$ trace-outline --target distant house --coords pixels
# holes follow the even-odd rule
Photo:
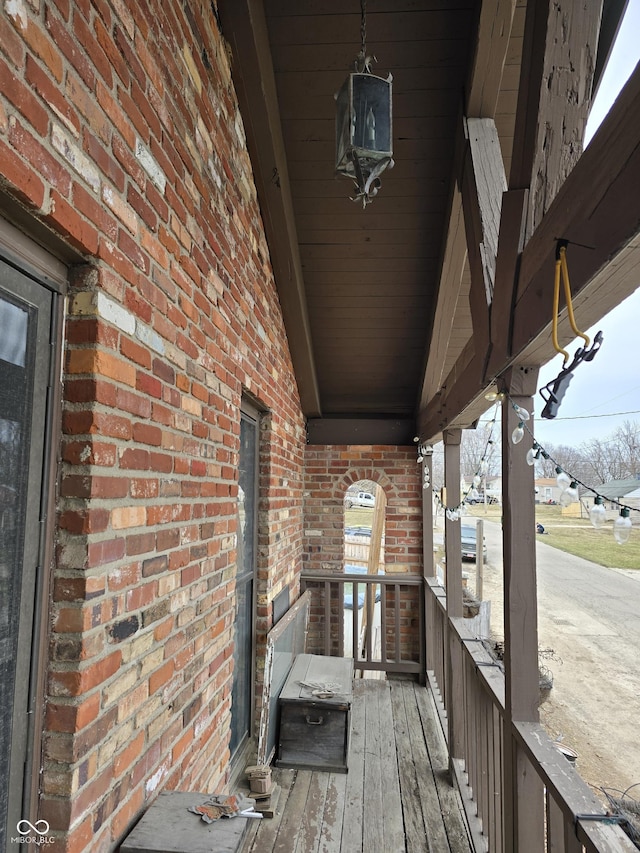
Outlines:
[[[603,484],[597,488],[597,493],[601,495],[607,501],[611,501],[624,504],[631,507],[640,508],[640,475],[628,478],[616,480],[612,480]]]
[[[536,503],[545,504],[555,504],[559,501],[561,490],[558,486],[555,478],[537,478],[535,481],[535,497]]]

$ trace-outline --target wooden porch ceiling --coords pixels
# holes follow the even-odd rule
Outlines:
[[[506,344],[491,348],[490,312],[483,293],[493,282],[482,281],[478,245],[497,244],[502,190],[530,187],[541,102],[530,93],[543,77],[547,31],[532,19],[525,43],[526,0],[367,0],[367,49],[377,57],[376,72],[393,74],[394,168],[382,174],[382,190],[366,209],[351,201],[352,182],[334,176],[334,94],[347,76],[360,45],[360,2],[354,0],[218,0],[223,33],[230,45],[234,83],[238,94],[272,261],[311,443],[409,444],[417,433],[430,439],[448,425],[469,426],[487,406],[481,393],[527,346],[530,354],[549,357],[535,342],[550,319],[547,306],[537,308],[540,316],[527,318],[532,331],[517,353]],[[513,327],[513,290],[518,283],[512,270],[494,314]],[[600,40],[599,56],[607,52],[624,0],[607,0],[605,37]],[[469,130],[463,116],[477,116],[492,123],[481,126],[480,159],[471,160]],[[493,153],[488,176],[489,206],[498,209],[490,238],[481,185],[486,164],[484,145]],[[510,169],[514,133],[519,133],[518,162]],[[524,44],[529,82],[519,83]],[[519,224],[506,242],[517,242]],[[593,38],[586,28],[579,38]]]

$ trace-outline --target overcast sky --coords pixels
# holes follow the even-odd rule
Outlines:
[[[603,344],[591,363],[583,363],[576,371],[555,419],[543,420],[539,416],[545,403],[538,393],[536,400],[535,438],[543,445],[577,445],[592,438],[606,438],[625,421],[640,421],[640,375],[638,341],[640,334],[640,288],[636,290],[632,295],[587,333],[592,340],[599,328],[603,331]],[[587,141],[591,137],[640,59],[640,0],[629,0],[628,8],[590,116],[587,132]],[[559,355],[540,370],[539,388],[556,378],[562,367],[563,356]],[[584,342],[579,338],[566,347],[572,359],[576,350]],[[640,287],[640,276],[634,287]]]

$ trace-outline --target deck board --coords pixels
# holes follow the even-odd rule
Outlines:
[[[323,771],[274,769],[274,777],[282,789],[274,818],[257,821],[245,842],[243,853],[386,853],[473,853],[457,794],[450,782],[447,754],[434,703],[428,689],[407,680],[355,679],[348,774]]]

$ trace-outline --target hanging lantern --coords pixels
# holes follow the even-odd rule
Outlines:
[[[355,182],[356,195],[351,200],[358,201],[365,207],[377,193],[381,186],[380,175],[386,168],[392,168],[394,164],[392,157],[392,74],[385,79],[371,73],[370,65],[375,58],[366,54],[366,0],[361,0],[362,22],[361,27],[362,47],[355,61],[355,71],[350,73],[336,96],[336,172],[352,178]]]

